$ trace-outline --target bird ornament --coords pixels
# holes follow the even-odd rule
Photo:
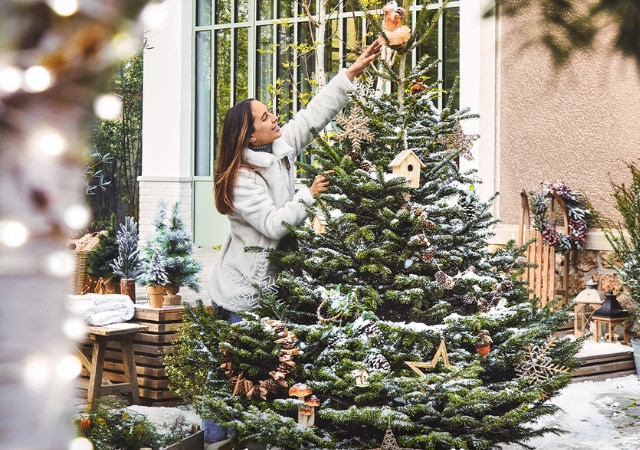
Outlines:
[[[411,34],[410,27],[401,24],[404,17],[405,12],[403,8],[398,5],[396,1],[392,0],[383,6],[382,10],[384,14],[383,31],[384,36],[381,36],[379,39],[382,44],[391,47],[399,47],[404,45],[409,39]]]

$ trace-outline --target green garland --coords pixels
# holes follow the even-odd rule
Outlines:
[[[541,192],[530,191],[530,207],[533,214],[533,228],[541,233],[545,245],[552,246],[560,253],[564,253],[574,250],[583,250],[583,245],[586,241],[588,225],[588,220],[592,217],[591,212],[584,198],[580,193],[572,191],[568,186],[561,182],[551,183],[541,181]],[[548,218],[549,207],[548,202],[555,194],[565,202],[569,221],[568,226],[569,231],[568,235],[562,234],[556,230],[556,223]]]

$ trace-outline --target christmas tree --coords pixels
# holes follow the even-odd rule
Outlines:
[[[143,259],[148,265],[155,253],[158,253],[168,279],[167,286],[174,288],[174,292],[178,291],[180,287],[187,287],[196,292],[200,290],[198,274],[202,266],[193,256],[194,246],[190,233],[185,229],[184,223],[180,217],[180,203],[175,201],[167,217],[167,205],[161,201],[158,205],[158,209],[153,222],[155,233],[147,239],[147,243],[142,249]],[[138,282],[143,285],[148,285],[145,274],[138,276]]]
[[[567,311],[538,307],[521,280],[524,248],[512,244],[492,250],[487,241],[496,220],[490,213],[490,202],[482,202],[473,188],[480,181],[473,172],[461,173],[457,161],[469,155],[474,137],[464,134],[460,123],[474,115],[447,107],[439,110],[433,102],[441,92],[425,81],[426,61],[409,70],[406,65],[407,51],[416,43],[413,37],[382,64],[375,81],[360,83],[349,106],[341,113],[335,132],[319,135],[311,151],[313,164],[303,166],[309,176],[330,171],[331,188],[309,207],[310,224],[289,227],[296,243],[286,250],[270,251],[276,286],[263,286],[258,307],[237,323],[227,323],[223,312],[207,310],[202,304],[185,312],[186,326],[168,369],[173,389],[197,407],[202,416],[236,429],[236,441],[255,441],[284,449],[372,449],[376,448],[485,449],[501,442],[519,442],[556,429],[534,427],[534,420],[557,410],[548,400],[571,381],[569,371],[577,366],[578,341],[553,338],[556,331],[569,320]],[[476,343],[493,345],[486,357],[475,353]],[[395,447],[384,444],[392,435]],[[321,222],[323,233],[312,225]]]

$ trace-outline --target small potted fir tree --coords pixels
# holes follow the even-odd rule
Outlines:
[[[127,216],[124,223],[120,225],[117,235],[118,247],[118,255],[110,265],[113,270],[114,274],[120,276],[120,290],[122,294],[128,295],[135,304],[136,300],[135,287],[136,280],[143,271],[142,261],[140,259],[140,252],[138,246],[138,238],[137,225],[133,217]]]
[[[151,256],[149,260],[143,262],[144,271],[137,278],[138,283],[147,287],[150,306],[154,308],[162,308],[164,301],[164,289],[168,282],[167,273],[165,269],[159,252],[155,251],[152,247],[151,252]]]
[[[158,210],[153,223],[156,232],[148,239],[148,246],[141,248],[146,260],[150,258],[152,250],[157,251],[167,274],[168,282],[165,287],[165,305],[181,304],[181,298],[178,294],[181,287],[187,287],[198,293],[200,289],[198,275],[202,267],[201,263],[193,257],[194,246],[191,236],[185,229],[184,224],[179,215],[180,205],[177,201],[172,207],[168,216],[166,205],[162,200],[158,206]]]

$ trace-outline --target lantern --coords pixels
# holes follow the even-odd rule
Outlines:
[[[597,290],[598,282],[592,279],[591,279],[585,283],[587,287],[578,294],[574,301],[574,336],[577,338],[582,337],[585,333],[589,332],[589,322],[595,312],[600,306],[602,303],[602,293]]]
[[[593,339],[597,342],[605,342],[614,343],[619,342],[623,344],[628,344],[628,334],[626,331],[625,321],[631,316],[628,312],[622,308],[613,292],[609,291],[605,297],[604,301],[598,310],[593,313],[592,318],[594,326],[594,334]]]

